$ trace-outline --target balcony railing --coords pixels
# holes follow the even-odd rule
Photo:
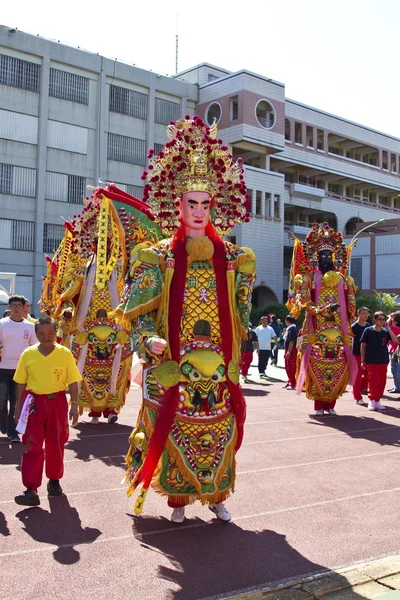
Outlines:
[[[336,194],[330,192],[326,192],[324,197],[338,201],[354,204],[360,205],[380,210],[384,210],[389,212],[400,213],[400,208],[392,207],[385,205],[377,203],[372,202],[364,198],[358,197],[349,197]]]

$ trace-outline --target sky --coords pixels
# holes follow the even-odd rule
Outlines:
[[[241,0],[203,0],[197,4],[181,0],[155,1],[132,0],[128,3],[106,3],[101,1],[73,0],[63,3],[46,0],[19,0],[15,2],[2,2],[1,24],[124,61],[164,74],[175,74],[175,35],[179,35],[178,67],[180,71],[203,62],[207,62],[234,71],[245,69],[285,83],[286,97],[400,138],[400,0]]]

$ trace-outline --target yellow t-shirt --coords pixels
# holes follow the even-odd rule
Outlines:
[[[73,356],[69,349],[58,344],[48,356],[44,356],[40,353],[37,344],[25,349],[19,360],[14,377],[14,382],[22,384],[26,384],[26,389],[38,394],[50,394],[66,390],[70,384],[81,381],[82,378],[77,367]]]

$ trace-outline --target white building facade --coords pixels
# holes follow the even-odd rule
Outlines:
[[[399,168],[400,140],[286,99],[284,85],[247,71],[235,73],[207,64],[200,65],[172,78],[4,27],[0,29],[0,272],[16,273],[16,290],[38,302],[45,267],[45,254],[52,254],[63,235],[62,221],[81,211],[87,185],[96,185],[99,178],[116,183],[139,198],[142,190],[141,172],[147,163],[147,150],[153,146],[157,152],[166,141],[166,127],[170,121],[197,112],[209,122],[217,118],[220,137],[230,146],[234,157],[243,156],[246,181],[251,197],[251,222],[232,231],[238,245],[251,247],[258,257],[257,284],[253,304],[262,305],[269,301],[284,299],[291,251],[290,232],[304,236],[313,220],[328,220],[341,231],[350,232],[357,222],[396,217],[400,212],[400,183]]]

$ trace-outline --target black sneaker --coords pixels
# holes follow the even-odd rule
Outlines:
[[[19,495],[14,498],[15,502],[19,505],[28,506],[36,506],[40,505],[40,500],[38,494],[34,490],[28,489]]]
[[[48,495],[51,496],[60,496],[64,493],[60,485],[59,480],[51,480],[51,478],[48,482],[47,487]]]
[[[14,433],[8,436],[8,439],[10,443],[21,443],[20,437],[19,437],[18,433]]]
[[[0,423],[0,433],[3,434],[7,434],[7,422],[3,421],[1,422]]]

